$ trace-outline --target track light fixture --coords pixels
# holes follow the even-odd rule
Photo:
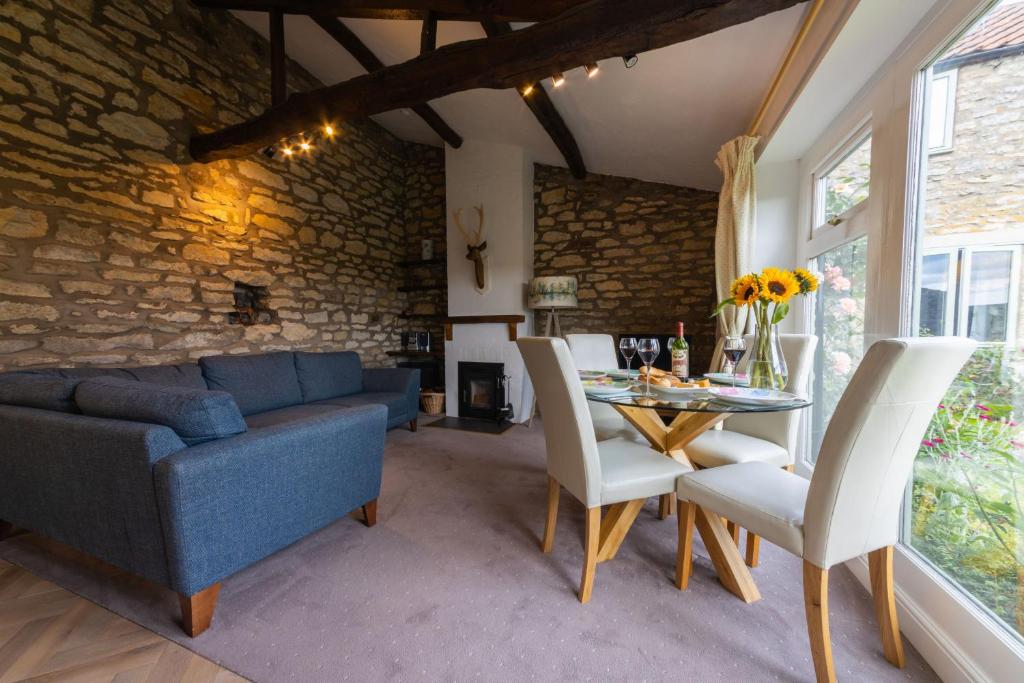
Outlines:
[[[520,88],[520,91],[523,96],[529,96],[534,90],[534,84],[526,84]]]
[[[552,84],[555,88],[559,88],[564,84],[565,80],[564,75],[560,72],[556,72],[551,76]]]
[[[598,64],[594,63],[584,65],[584,68],[588,77],[589,78],[594,78],[598,73],[600,68]]]
[[[622,57],[623,62],[626,68],[631,68],[637,64],[638,60],[638,56],[635,54],[627,54]]]

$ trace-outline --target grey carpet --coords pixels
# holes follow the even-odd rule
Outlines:
[[[813,673],[804,621],[799,560],[772,545],[762,545],[762,565],[753,572],[764,599],[748,606],[720,588],[700,543],[689,591],[680,594],[671,583],[676,545],[675,518],[659,522],[653,500],[641,514],[615,560],[599,565],[592,602],[581,606],[574,597],[582,562],[582,507],[563,493],[554,553],[545,556],[538,549],[546,491],[542,432],[536,422],[532,431],[520,426],[498,437],[433,428],[389,433],[378,525],[368,530],[353,518],[343,520],[225,581],[212,630],[195,639],[186,638],[177,626],[177,600],[170,592],[136,581],[119,580],[72,559],[40,549],[27,535],[0,543],[0,556],[102,605],[256,681],[619,680],[736,681],[812,681]],[[832,641],[838,678],[849,681],[937,680],[908,642],[906,670],[893,669],[882,657],[869,595],[844,567],[831,574]]]

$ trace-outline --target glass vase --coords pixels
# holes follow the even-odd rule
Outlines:
[[[748,367],[749,383],[750,388],[758,388],[778,390],[784,390],[788,380],[788,371],[781,347],[777,325],[771,324],[758,325]]]

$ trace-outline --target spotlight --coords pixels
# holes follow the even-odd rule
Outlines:
[[[564,76],[561,72],[556,72],[551,76],[552,84],[555,88],[559,88],[563,85],[565,81]]]
[[[302,151],[309,151],[313,148],[312,147],[307,141],[302,141],[299,146]]]
[[[523,96],[529,96],[534,90],[534,84],[528,84],[521,87],[520,91]]]
[[[622,57],[623,62],[626,68],[631,68],[637,64],[638,60],[638,56],[635,54],[627,54]]]
[[[273,159],[277,151],[275,146],[271,145],[271,146],[266,147],[261,151],[263,155],[269,159]]]
[[[592,63],[584,66],[588,78],[592,78],[598,74],[600,68],[598,64]]]
[[[293,149],[289,147],[284,147],[286,148],[282,148],[282,152],[286,157],[290,157],[294,154],[294,150]]]
[[[324,126],[324,131],[325,135],[329,138],[333,136],[335,132],[334,128],[330,125],[328,124]]]

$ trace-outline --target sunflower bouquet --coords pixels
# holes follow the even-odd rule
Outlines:
[[[730,296],[719,303],[712,315],[717,316],[729,306],[741,307],[747,306],[747,319],[743,329],[749,328],[750,316],[754,316],[757,334],[750,370],[752,386],[781,389],[785,386],[786,368],[779,349],[774,348],[775,326],[785,318],[790,309],[790,301],[794,296],[808,294],[817,290],[819,283],[818,276],[803,267],[791,270],[769,267],[758,273],[749,273],[738,278],[731,285]]]

